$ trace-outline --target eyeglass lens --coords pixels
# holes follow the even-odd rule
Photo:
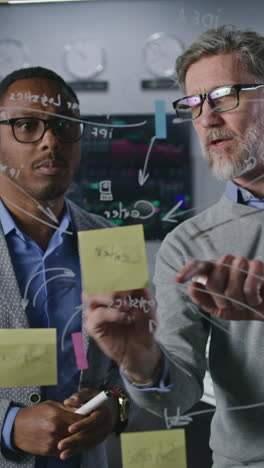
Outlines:
[[[222,87],[214,90],[208,94],[208,98],[213,107],[214,110],[219,111],[225,111],[233,109],[237,106],[237,92],[235,88],[229,87]],[[199,95],[194,95],[185,98],[179,101],[176,106],[176,112],[178,116],[183,119],[193,119],[199,116],[201,112],[201,108],[203,101]]]
[[[45,121],[35,118],[22,118],[13,122],[13,128],[15,136],[18,141],[28,143],[37,141],[43,137],[46,127]],[[50,127],[51,126],[55,134],[60,141],[67,142],[72,142],[78,140],[81,136],[83,127],[80,123],[64,119],[55,119],[49,122]]]

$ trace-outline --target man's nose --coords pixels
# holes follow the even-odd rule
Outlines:
[[[201,125],[205,128],[217,126],[221,126],[223,124],[224,120],[221,112],[216,112],[212,106],[205,100],[203,104],[201,117],[199,117]]]
[[[49,127],[45,129],[45,132],[42,138],[41,143],[41,148],[44,149],[50,148],[54,150],[54,149],[58,149],[60,147],[60,143],[55,133],[53,128],[50,125]]]

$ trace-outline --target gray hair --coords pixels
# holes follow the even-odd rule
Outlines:
[[[256,32],[249,30],[235,30],[233,26],[224,26],[213,29],[207,30],[180,56],[176,59],[176,70],[178,82],[182,89],[185,90],[185,80],[188,69],[191,65],[203,57],[226,53],[232,53],[236,54],[245,70],[255,75],[256,80],[264,81],[264,37]]]

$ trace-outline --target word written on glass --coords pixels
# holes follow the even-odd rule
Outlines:
[[[90,135],[94,137],[94,138],[111,139],[112,137],[113,132],[113,128],[107,128],[93,127],[90,132]]]
[[[0,372],[1,374],[0,387],[17,387],[41,385],[57,385],[57,344],[56,329],[35,329],[0,329]]]
[[[203,13],[197,10],[193,10],[189,11],[190,10],[181,7],[176,10],[174,17],[176,21],[190,25],[192,24],[198,26],[208,29],[213,28],[217,28],[219,25],[219,17],[221,13],[220,9],[217,10],[216,14],[212,13]]]
[[[115,261],[123,263],[130,263],[134,264],[139,263],[140,259],[137,255],[135,256],[128,254],[125,250],[125,246],[121,249],[116,246],[111,246],[110,248],[106,246],[102,246],[98,247],[95,247],[95,251],[98,257],[106,257],[110,258]]]
[[[155,306],[155,300],[153,299],[149,299],[149,300],[143,297],[139,298],[135,298],[131,297],[131,295],[126,296],[128,297],[122,298],[118,297],[111,301],[108,305],[111,309],[111,307],[120,308],[128,306],[131,308],[135,308],[142,309],[145,314],[149,313],[150,309]]]
[[[152,203],[146,200],[139,200],[133,204],[135,209],[129,210],[123,207],[123,203],[119,201],[118,208],[119,209],[113,209],[112,211],[106,210],[104,212],[105,217],[108,219],[112,218],[113,219],[120,219],[124,220],[130,217],[133,218],[143,219],[147,219],[151,217],[156,213],[156,209],[152,204]],[[143,214],[140,210],[146,212],[146,208],[147,210],[147,214],[143,215]]]
[[[3,172],[7,173],[9,174],[11,178],[18,178],[19,175],[21,171],[20,167],[19,169],[14,168],[10,168],[6,165],[0,163],[0,173]],[[23,167],[21,164],[21,168]]]
[[[186,468],[187,466],[186,460],[185,435],[183,429],[173,429],[169,431],[165,430],[129,433],[121,435],[121,440],[122,460],[124,468],[176,468]]]
[[[62,102],[61,98],[61,94],[57,94],[57,96],[55,97],[49,97],[44,93],[41,95],[36,95],[32,94],[30,90],[29,91],[23,92],[11,92],[9,96],[9,100],[12,101],[18,101],[18,102],[23,100],[27,101],[31,103],[41,103],[42,105],[47,107],[49,104],[55,106],[60,107]],[[70,109],[75,110],[79,110],[79,106],[78,103],[68,101],[67,104],[67,108]]]
[[[164,410],[164,418],[167,430],[168,429],[170,429],[174,427],[178,427],[185,426],[192,422],[192,418],[187,416],[182,416],[180,410],[180,406],[179,408],[178,406],[176,415],[170,416],[168,414],[168,410],[166,407]]]

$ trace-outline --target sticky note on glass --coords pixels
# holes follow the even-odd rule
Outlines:
[[[57,385],[57,346],[56,329],[0,329],[0,387],[10,387],[40,385]]]
[[[82,332],[76,332],[71,334],[75,356],[77,368],[80,370],[83,370],[88,368],[88,362],[86,354],[84,345]]]
[[[165,101],[161,100],[157,100],[156,102],[155,100],[155,137],[159,139],[166,139],[167,137],[167,127],[166,116]]]
[[[82,231],[78,233],[80,258],[84,291],[89,294],[137,289],[146,287],[148,283],[148,273],[144,239],[143,225],[134,225],[114,228],[108,228],[96,230]]]
[[[169,430],[127,433],[121,434],[121,445],[123,468],[183,468],[187,468],[185,442],[185,434],[183,429],[178,429],[174,430]]]

